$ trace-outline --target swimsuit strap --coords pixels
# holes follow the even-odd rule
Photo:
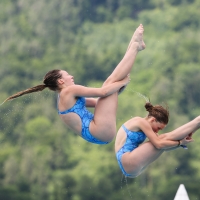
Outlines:
[[[129,130],[126,128],[124,124],[122,126],[127,135],[128,135]]]
[[[83,109],[84,106],[85,108],[85,98],[83,97],[78,97],[76,103],[70,108],[64,111],[59,111],[58,106],[59,97],[58,95],[57,106],[58,114],[66,114],[71,112],[75,112],[77,114],[81,117],[79,112],[76,110]]]
[[[126,128],[125,125],[122,125],[123,128],[127,135],[127,139],[129,139],[131,141],[137,141],[138,145],[139,144],[145,140],[146,138],[146,134],[145,136],[144,132],[140,131],[131,131]],[[136,133],[137,136],[135,136]]]

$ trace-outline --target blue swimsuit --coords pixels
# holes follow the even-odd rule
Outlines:
[[[125,171],[121,162],[122,155],[127,152],[131,152],[132,151],[139,146],[139,144],[143,143],[146,138],[146,136],[142,131],[134,132],[133,132],[129,130],[123,125],[122,126],[127,135],[126,141],[125,143],[122,147],[116,154],[117,160],[120,167],[122,171],[125,176],[129,177],[132,175],[125,172],[127,171]]]
[[[94,116],[91,112],[88,111],[85,105],[85,98],[83,97],[79,97],[76,102],[74,106],[73,107],[69,109],[64,111],[59,111],[58,109],[58,114],[63,115],[61,114],[66,114],[71,112],[75,113],[80,117],[82,124],[82,128],[81,135],[86,141],[97,144],[108,144],[108,142],[104,142],[97,139],[93,136],[92,135],[89,130],[89,126],[91,121],[93,120]]]

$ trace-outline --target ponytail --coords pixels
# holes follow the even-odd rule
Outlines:
[[[19,92],[11,96],[4,100],[4,101],[1,105],[7,101],[17,98],[26,94],[27,94],[40,91],[44,90],[44,89],[49,86],[47,86],[43,84],[42,85],[38,85],[34,87],[30,88],[27,89]]]
[[[62,70],[56,69],[51,71],[50,71],[45,75],[43,80],[43,84],[35,86],[36,87],[29,88],[23,91],[21,91],[9,97],[5,100],[4,101],[1,105],[7,101],[14,99],[23,95],[44,90],[45,88],[49,88],[50,90],[55,91],[59,90],[59,89],[58,85],[57,80],[62,77],[62,74],[59,72]]]

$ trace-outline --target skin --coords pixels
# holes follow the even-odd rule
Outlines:
[[[73,76],[69,74],[65,71],[60,72],[62,76],[58,81],[59,93],[60,99],[59,97],[58,107],[60,111],[66,110],[72,107],[76,102],[78,97],[86,97],[86,107],[95,107],[94,114],[94,118],[91,122],[89,128],[91,134],[96,138],[102,141],[110,142],[115,137],[116,133],[116,115],[118,100],[118,92],[121,87],[126,85],[129,83],[130,79],[128,75],[130,73],[138,52],[145,48],[145,44],[143,40],[143,35],[144,29],[141,23],[134,33],[127,50],[124,56],[120,62],[116,67],[112,73],[106,80],[103,84],[101,88],[93,88],[85,87],[80,85],[76,85],[74,82]],[[60,115],[61,118],[68,127],[81,136],[81,130],[82,126],[81,121],[78,115],[74,113],[67,113],[69,114]],[[96,99],[93,97],[97,97]]]
[[[183,146],[193,141],[192,136],[193,133],[200,128],[200,115],[193,120],[186,124],[170,132],[164,134],[158,135],[159,131],[165,128],[166,125],[157,121],[154,117],[147,117],[143,118],[139,117],[135,117],[131,119],[124,123],[126,128],[131,131],[143,131],[149,140],[149,141],[142,144],[131,152],[127,152],[123,154],[121,161],[125,171],[129,174],[131,174],[133,178],[139,175],[154,161],[164,152],[178,148],[178,139]],[[121,149],[124,144],[126,140],[126,134],[122,127],[118,131],[115,143],[115,151],[116,153]]]

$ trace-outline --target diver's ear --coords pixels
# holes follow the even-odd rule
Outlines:
[[[63,83],[64,85],[64,80],[61,78],[57,80],[58,84],[62,85]]]
[[[155,117],[151,116],[151,120],[152,122],[156,122],[157,121]]]

